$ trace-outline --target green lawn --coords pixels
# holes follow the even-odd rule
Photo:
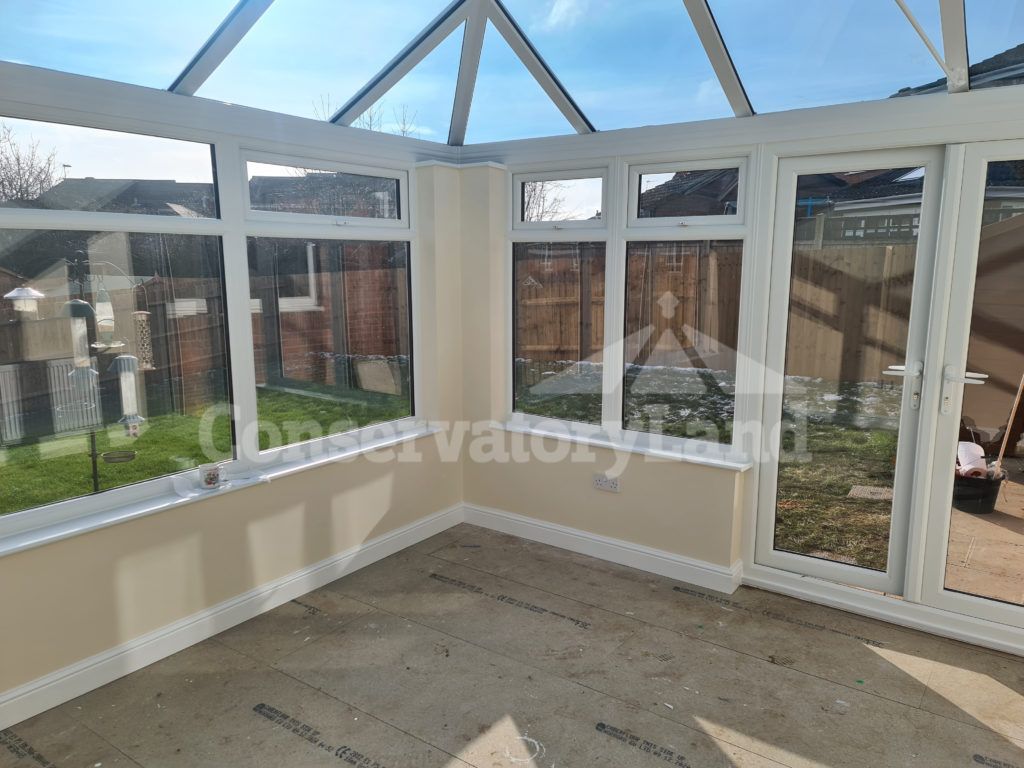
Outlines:
[[[828,558],[877,570],[885,570],[889,538],[891,501],[850,498],[848,494],[854,485],[892,489],[896,451],[896,434],[893,430],[864,428],[839,424],[810,422],[807,426],[806,457],[781,460],[779,469],[775,539],[775,549]]]
[[[114,424],[97,433],[97,448],[100,453],[115,450],[135,450],[136,459],[122,464],[99,463],[100,487],[104,490],[177,472],[205,463],[230,458],[232,453],[230,423],[226,417],[215,419],[209,441],[214,449],[213,455],[205,455],[198,437],[202,421],[200,414],[189,415],[172,414],[152,417],[143,424],[139,438],[126,438],[122,426]],[[92,475],[88,434],[75,434],[0,449],[0,515],[92,493]],[[323,435],[402,417],[409,414],[408,401],[401,397],[363,393],[350,399],[330,399],[261,388],[258,393],[258,411],[261,428],[260,445],[262,450]]]

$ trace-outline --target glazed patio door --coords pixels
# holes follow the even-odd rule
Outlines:
[[[963,173],[959,195],[954,254],[947,295],[936,301],[933,325],[945,324],[945,335],[940,345],[942,385],[939,397],[924,542],[923,570],[917,599],[935,606],[1013,626],[1024,627],[1024,141],[978,143],[952,149],[962,161]],[[966,469],[973,455],[973,470]]]
[[[925,358],[943,159],[941,149],[913,149],[780,159],[778,172],[764,406],[765,454],[760,473],[755,562],[775,568],[893,594],[903,593],[924,377],[929,375]]]

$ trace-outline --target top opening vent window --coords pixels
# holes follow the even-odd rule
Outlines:
[[[562,172],[515,175],[517,214],[515,218],[517,227],[558,228],[562,226],[581,227],[604,227],[605,207],[605,174],[601,171],[586,171],[582,172]]]
[[[738,160],[706,161],[635,166],[630,169],[630,200],[629,221],[631,225],[661,225],[680,223],[697,224],[730,224],[741,223],[741,207],[743,176],[743,162]]]
[[[255,211],[287,215],[322,216],[360,221],[373,220],[377,224],[405,222],[405,173],[348,169],[322,164],[311,166],[249,161],[247,167],[250,210]]]

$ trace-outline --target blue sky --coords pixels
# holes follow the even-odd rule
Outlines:
[[[506,5],[599,130],[724,117],[731,113],[680,0],[506,0]],[[711,0],[711,5],[755,109],[762,112],[885,97],[904,86],[918,85],[942,74],[892,0],[831,0],[800,4],[792,0]],[[198,93],[204,97],[315,118],[342,104],[446,5],[443,0],[278,0]],[[0,0],[0,58],[165,89],[233,4],[233,0],[178,0],[175,4],[145,0]],[[467,137],[473,142],[565,133],[572,131],[492,28],[488,31]],[[380,114],[386,131],[403,108],[414,118],[416,136],[445,141],[461,42],[460,29],[381,101]],[[972,62],[1024,41],[1023,0],[967,0]],[[937,0],[907,0],[927,31],[941,49]]]

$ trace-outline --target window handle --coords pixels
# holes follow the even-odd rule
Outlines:
[[[965,372],[962,376],[958,372],[958,368],[952,365],[946,365],[943,370],[943,380],[940,410],[942,414],[951,414],[953,403],[953,389],[955,384],[972,385],[983,385],[989,377],[985,374],[973,372]]]

